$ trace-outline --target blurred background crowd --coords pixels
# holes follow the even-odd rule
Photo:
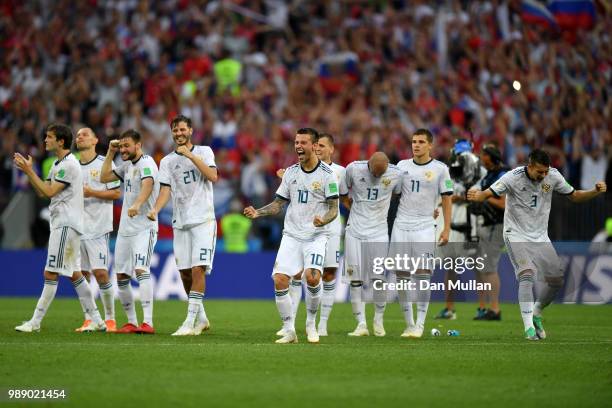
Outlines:
[[[232,1],[144,0],[28,1],[5,0],[0,5],[0,210],[7,204],[13,191],[28,187],[12,167],[12,152],[30,153],[40,163],[44,160],[43,129],[50,122],[64,122],[76,129],[90,126],[100,138],[100,154],[105,152],[108,139],[131,127],[144,134],[144,150],[158,160],[173,148],[169,120],[179,112],[193,118],[195,143],[213,146],[221,177],[214,190],[218,216],[231,212],[233,199],[260,205],[270,200],[278,183],[275,171],[296,161],[292,140],[297,127],[311,126],[336,136],[336,161],[344,165],[382,149],[395,161],[411,156],[409,137],[416,128],[429,128],[435,133],[435,157],[445,161],[456,138],[471,137],[478,152],[483,142],[497,142],[509,167],[522,164],[532,148],[543,147],[553,156],[553,162],[576,188],[592,188],[595,180],[611,179],[612,18],[607,2],[597,2],[597,19],[588,30],[560,31],[523,21],[520,1],[323,0],[319,1],[242,0]]]

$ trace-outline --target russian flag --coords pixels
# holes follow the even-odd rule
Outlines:
[[[548,8],[553,15],[558,25],[563,29],[574,29],[581,28],[588,29],[593,27],[595,20],[595,6],[593,0],[550,0],[548,4]]]
[[[554,16],[545,5],[535,0],[523,0],[521,7],[521,16],[524,21],[531,24],[535,24],[550,28],[558,28],[557,23]]]

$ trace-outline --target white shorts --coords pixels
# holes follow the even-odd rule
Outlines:
[[[342,280],[345,284],[353,281],[368,282],[373,279],[385,279],[385,275],[374,275],[373,270],[374,265],[373,262],[375,258],[383,258],[387,256],[389,239],[387,234],[377,237],[372,237],[371,239],[365,240],[352,236],[349,232],[345,234],[345,244],[344,267],[342,273]]]
[[[316,237],[311,241],[301,241],[292,237],[287,235],[283,235],[277,255],[272,274],[282,274],[290,276],[294,276],[304,270],[309,269],[314,269],[319,270],[322,274],[324,263],[328,236],[324,235]]]
[[[108,271],[109,259],[109,235],[108,233],[103,236],[93,239],[81,240],[80,246],[81,254],[81,270],[89,272],[93,270],[104,270]]]
[[[325,259],[324,268],[338,268],[339,265],[340,251],[341,236],[334,234],[329,237],[327,244]]]
[[[48,251],[45,269],[47,271],[57,273],[61,275],[71,277],[73,273],[81,270],[80,261],[80,234],[75,230],[70,227],[66,226],[50,230],[48,246]]]
[[[134,276],[134,270],[141,270],[145,272],[150,272],[150,264],[157,238],[157,232],[154,230],[144,230],[133,236],[126,236],[118,235],[115,248],[115,265],[114,269],[115,273],[125,274],[130,276]]]
[[[388,257],[395,258],[396,256],[412,258],[418,258],[423,259],[421,264],[425,266],[427,265],[426,261],[434,257],[436,252],[436,238],[434,226],[421,230],[416,230],[410,231],[401,229],[394,226],[392,233]],[[404,271],[407,272],[416,272],[414,271]]]
[[[478,235],[479,239],[478,246],[478,255],[484,257],[484,267],[482,272],[487,273],[497,272],[499,262],[504,245],[503,230],[503,224],[501,223],[487,226],[480,226],[478,230]]]
[[[216,241],[216,234],[217,228],[216,221],[212,220],[185,229],[174,229],[173,247],[178,270],[189,269],[196,266],[206,266],[206,274],[210,274],[212,270]]]
[[[526,270],[530,270],[534,271],[536,278],[541,281],[548,277],[563,277],[563,272],[562,263],[556,252],[555,248],[550,241],[538,242],[529,242],[522,237],[511,234],[504,234],[503,237],[510,260],[514,268],[516,277],[522,272]]]

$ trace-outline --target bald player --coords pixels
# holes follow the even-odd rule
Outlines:
[[[365,304],[362,300],[362,291],[364,282],[372,283],[375,279],[383,279],[373,275],[370,266],[373,257],[386,257],[389,240],[387,218],[392,194],[400,192],[402,173],[398,167],[390,164],[387,156],[381,152],[375,152],[368,161],[356,161],[349,164],[346,169],[345,177],[340,186],[341,201],[350,211],[345,234],[345,264],[342,277],[343,281],[350,284],[350,294],[353,313],[357,322],[357,328],[348,336],[368,336],[369,332],[366,321],[365,312]],[[383,318],[386,302],[381,299],[376,299],[373,326],[375,336],[382,336],[386,335],[383,323]],[[362,243],[377,243],[363,246]],[[362,255],[362,250],[368,251]]]
[[[84,213],[83,234],[80,238],[81,246],[81,271],[88,281],[92,272],[98,284],[105,313],[105,321],[108,333],[116,331],[113,285],[109,277],[109,236],[113,229],[113,201],[120,198],[120,181],[105,183],[100,182],[101,169],[105,158],[96,153],[96,146],[99,140],[91,128],[82,128],[77,132],[76,141],[76,147],[80,154],[79,160],[83,177]],[[84,331],[91,323],[91,318],[86,314],[84,324],[75,331]]]

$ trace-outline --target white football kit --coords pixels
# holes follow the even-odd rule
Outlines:
[[[80,263],[80,236],[83,232],[83,185],[81,169],[78,161],[72,154],[68,154],[62,160],[58,160],[52,165],[46,181],[55,181],[65,184],[65,188],[51,199],[49,208],[50,212],[50,234],[48,246],[48,251],[45,270],[67,276],[71,276],[75,272],[81,270]]]
[[[327,245],[325,261],[324,264],[324,268],[338,268],[339,264],[342,229],[342,223],[340,213],[339,211],[337,216],[330,224],[330,234]],[[339,187],[340,186],[345,176],[346,168],[335,163],[330,163],[330,167],[334,173]]]
[[[86,271],[99,270],[108,270],[110,258],[109,249],[109,235],[113,229],[113,202],[110,200],[106,200],[94,197],[86,197],[84,200],[84,231],[81,237],[81,270]],[[104,160],[104,156],[97,156],[88,163],[80,163],[83,177],[83,185],[97,191],[118,189],[122,186],[119,180],[108,183],[104,183],[100,182],[100,178],[102,167]]]
[[[528,177],[527,167],[519,167],[507,173],[493,184],[490,189],[497,197],[506,194],[506,207],[504,215],[504,241],[516,275],[525,270],[533,270],[540,280],[547,276],[554,277],[562,276],[563,272],[560,260],[548,236],[548,222],[553,192],[557,192],[564,195],[570,195],[576,190],[568,183],[557,169],[551,167],[549,172],[540,183]]]
[[[287,168],[276,194],[280,198],[290,202],[285,215],[283,235],[274,267],[273,274],[279,273],[294,276],[304,269],[316,269],[322,272],[324,265],[327,243],[330,236],[331,223],[321,227],[314,226],[313,221],[315,216],[323,216],[328,210],[328,200],[337,199],[339,189],[336,177],[328,165],[320,161],[312,171],[304,171],[299,163]]]
[[[112,170],[123,183],[124,187],[124,193],[121,217],[115,251],[115,272],[133,276],[135,269],[149,272],[153,250],[157,240],[158,223],[147,218],[146,214],[153,208],[159,193],[158,168],[153,159],[147,155],[142,155],[136,162],[128,161]],[[146,202],[140,207],[139,214],[133,217],[128,217],[128,209],[133,205],[141,191],[142,181],[150,177],[153,181],[153,190]]]
[[[167,186],[171,188],[173,211],[173,246],[178,269],[189,269],[196,266],[205,266],[207,274],[211,274],[216,242],[216,223],[214,207],[212,182],[205,177],[191,160],[180,154],[173,152],[163,158],[160,164],[159,181],[161,186]],[[207,146],[192,146],[192,153],[210,167],[216,167],[213,150]]]
[[[372,276],[372,262],[375,257],[386,257],[388,249],[388,213],[392,196],[400,192],[402,176],[400,169],[393,165],[389,165],[386,172],[380,177],[374,177],[369,170],[368,161],[355,161],[347,166],[344,180],[340,188],[340,194],[345,195],[349,194],[352,201],[349,217],[347,222],[345,238],[345,265],[342,278],[344,282],[369,280]]]

